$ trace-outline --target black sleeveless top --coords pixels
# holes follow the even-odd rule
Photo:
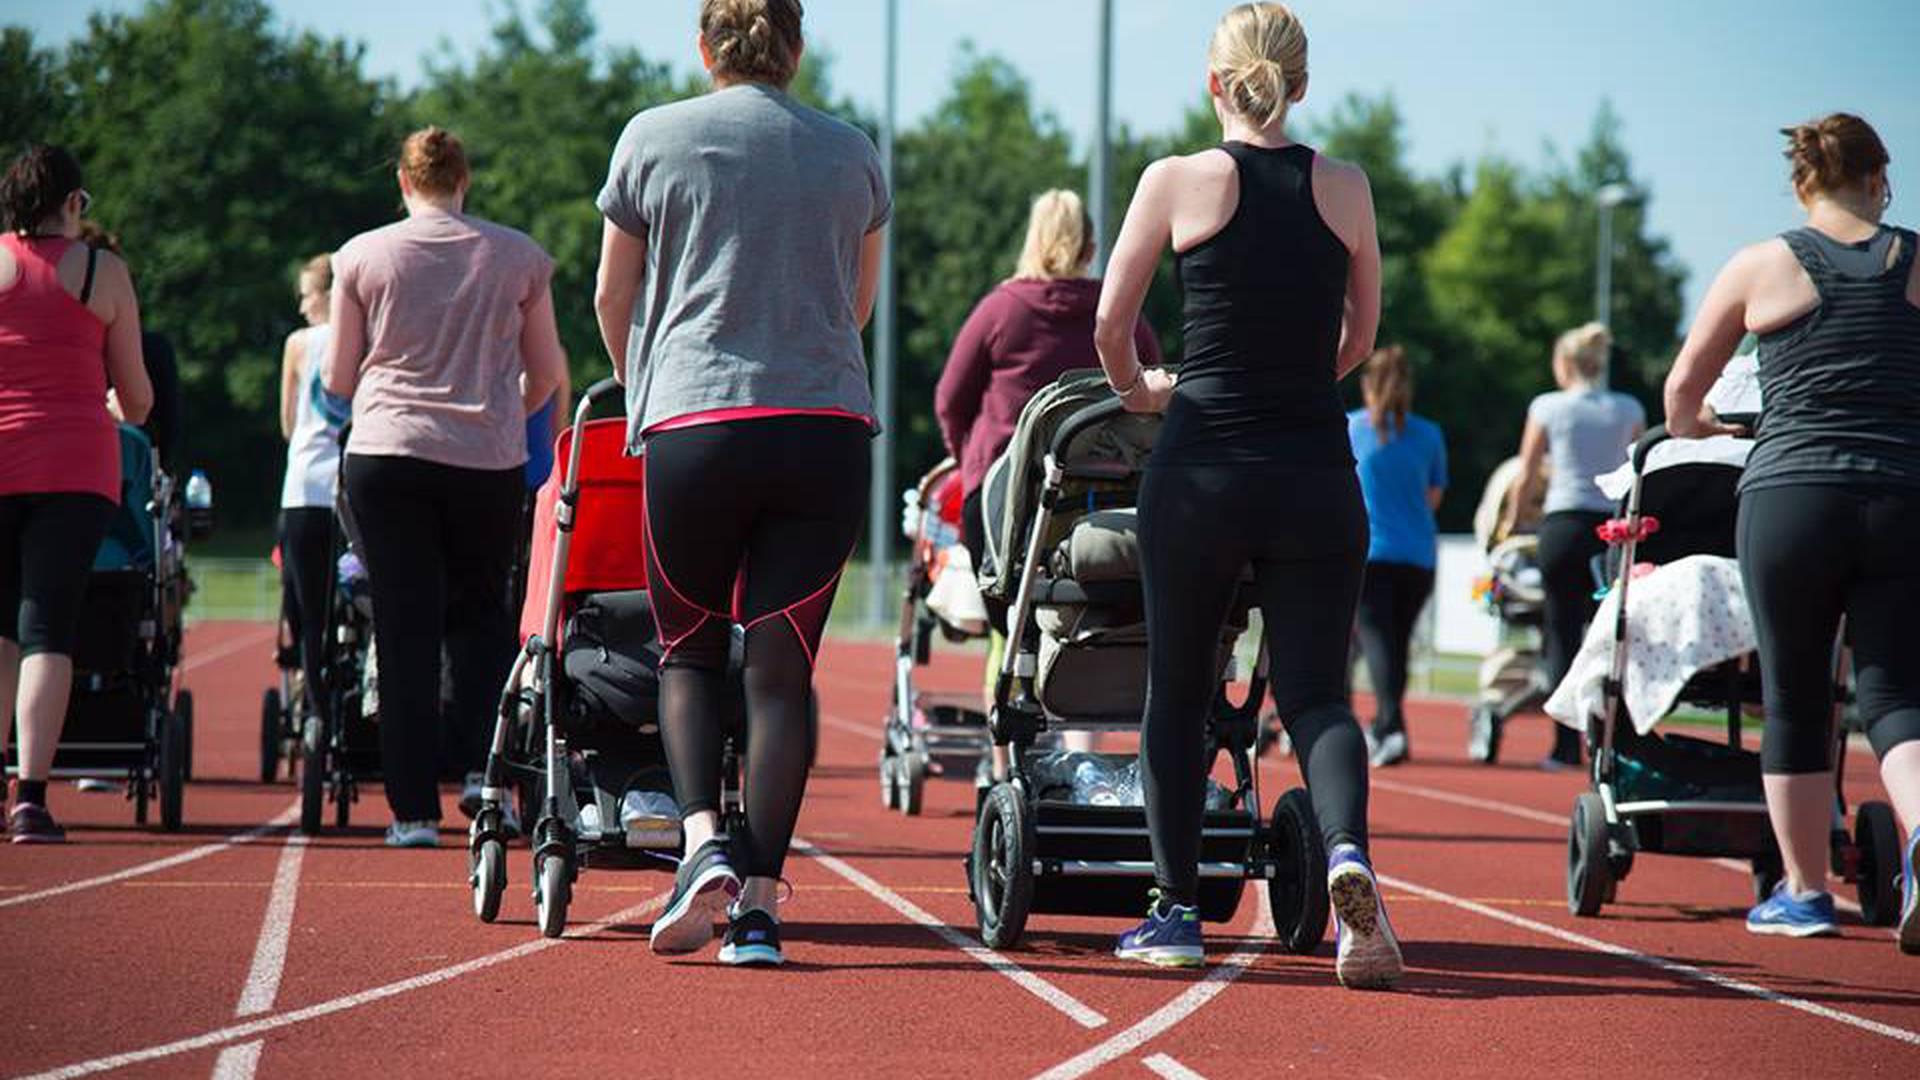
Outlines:
[[[1315,150],[1299,145],[1270,149],[1229,142],[1222,147],[1237,163],[1240,200],[1231,218],[1219,232],[1175,258],[1185,298],[1185,352],[1178,382],[1150,463],[1155,467],[1225,464],[1272,464],[1351,469],[1354,463],[1334,374],[1348,278],[1349,251],[1318,214],[1311,186]]]
[[[1916,238],[1912,231],[1883,226],[1870,240],[1846,245],[1808,227],[1782,234],[1819,293],[1820,306],[1789,325],[1760,336],[1758,372],[1764,406],[1754,447],[1741,486],[1743,491],[1794,483],[1920,490],[1920,311],[1905,296],[1915,260]]]

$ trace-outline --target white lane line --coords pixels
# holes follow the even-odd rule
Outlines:
[[[252,842],[267,834],[291,824],[297,817],[299,804],[295,802],[270,821],[220,841],[183,851],[163,858],[92,878],[83,879],[15,896],[0,898],[0,909],[68,894],[158,872],[196,861],[240,845]]]
[[[276,631],[262,631],[236,639],[189,658],[180,669],[182,673],[188,672],[274,640],[277,635]]]
[[[1143,1059],[1142,1064],[1151,1071],[1167,1080],[1206,1080],[1201,1074],[1165,1054],[1156,1054]]]
[[[288,837],[281,853],[252,963],[235,1014],[239,1019],[271,1011],[284,970],[295,909],[303,857],[309,839],[306,835],[295,833]],[[222,1052],[213,1070],[213,1080],[253,1080],[264,1046],[264,1039],[255,1042],[229,1047]]]
[[[1419,797],[1460,806],[1499,813],[1564,829],[1570,823],[1567,817],[1514,804],[1465,795],[1454,792],[1379,778],[1371,779],[1371,787],[1381,790]]]
[[[794,838],[793,848],[812,857],[828,869],[862,889],[901,915],[927,929],[951,946],[1011,981],[1089,1030],[1108,1024],[1108,1018],[1054,985],[1002,955],[981,945],[853,866],[803,839]]]
[[[209,1049],[325,1017],[440,984],[545,951],[569,939],[597,935],[614,926],[636,921],[666,903],[666,895],[659,895],[571,932],[559,939],[539,937],[501,951],[307,1007],[209,1031],[196,1036],[118,1054],[96,1058],[19,1078],[23,1080],[67,1080]]]
[[[1037,1080],[1074,1080],[1130,1054],[1146,1043],[1187,1019],[1223,991],[1249,968],[1266,949],[1274,928],[1266,895],[1266,883],[1258,880],[1255,891],[1256,917],[1250,931],[1252,942],[1230,956],[1176,998],[1131,1026],[1070,1059],[1038,1075]]]
[[[828,727],[873,741],[878,741],[881,731],[879,725],[863,725],[834,716],[823,713],[818,717],[822,725]]]
[[[1595,952],[1630,960],[1666,973],[1741,994],[1912,1045],[1920,1046],[1920,1033],[1896,1027],[1678,961],[1607,942],[1382,873],[1377,878],[1385,885],[1494,920]]]

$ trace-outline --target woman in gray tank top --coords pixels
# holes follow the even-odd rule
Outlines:
[[[1916,233],[1882,222],[1891,197],[1886,146],[1859,116],[1835,114],[1786,130],[1795,191],[1808,213],[1805,226],[1736,253],[1711,287],[1665,387],[1668,429],[1677,436],[1700,437],[1732,431],[1707,410],[1703,400],[1745,333],[1758,334],[1763,410],[1741,489],[1737,544],[1748,603],[1755,616],[1765,703],[1762,767],[1767,801],[1787,874],[1779,888],[1747,915],[1751,932],[1800,937],[1835,931],[1834,901],[1825,888],[1832,796],[1833,648],[1843,616],[1853,653],[1858,708],[1896,814],[1906,829],[1898,939],[1901,951],[1920,954],[1920,884],[1915,881],[1915,839],[1920,830],[1920,636],[1911,622],[1920,605],[1920,279]]]
[[[1520,451],[1521,471],[1515,483],[1516,492],[1530,491],[1546,467],[1547,493],[1539,532],[1539,557],[1545,588],[1543,640],[1548,687],[1555,686],[1566,676],[1596,608],[1592,561],[1605,550],[1595,531],[1613,509],[1594,479],[1620,465],[1645,426],[1644,408],[1633,398],[1604,389],[1611,338],[1604,325],[1592,323],[1564,332],[1554,345],[1553,368],[1559,389],[1535,398],[1530,405]],[[1577,767],[1581,764],[1581,736],[1572,728],[1556,725],[1553,750],[1542,765],[1550,769]],[[1522,498],[1508,499],[1504,532],[1512,534]]]

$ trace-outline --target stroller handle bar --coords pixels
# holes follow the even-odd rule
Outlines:
[[[1633,472],[1638,474],[1643,472],[1648,458],[1655,447],[1673,438],[1664,423],[1650,427],[1636,442],[1632,450]]]
[[[1074,413],[1056,430],[1049,448],[1050,454],[1057,460],[1061,460],[1073,440],[1089,429],[1114,417],[1125,411],[1123,402],[1117,397],[1085,407]]]

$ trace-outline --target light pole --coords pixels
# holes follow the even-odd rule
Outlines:
[[[1109,218],[1110,211],[1112,30],[1113,0],[1098,0],[1096,64],[1096,114],[1089,182],[1090,189],[1088,202],[1097,246],[1093,269],[1096,276],[1104,276],[1110,239]]]
[[[1595,196],[1598,212],[1598,244],[1596,254],[1596,273],[1595,296],[1596,320],[1604,326],[1611,326],[1612,294],[1612,275],[1614,256],[1612,218],[1614,209],[1628,200],[1633,192],[1624,184],[1612,183],[1601,187]]]
[[[892,501],[894,432],[895,324],[894,224],[889,223],[884,234],[880,279],[876,300],[875,327],[874,407],[881,434],[872,441],[869,522],[869,579],[867,621],[876,628],[887,621],[891,555],[891,531],[895,518]],[[897,117],[898,0],[885,0],[884,104],[879,147],[888,193],[894,192],[894,139]]]

